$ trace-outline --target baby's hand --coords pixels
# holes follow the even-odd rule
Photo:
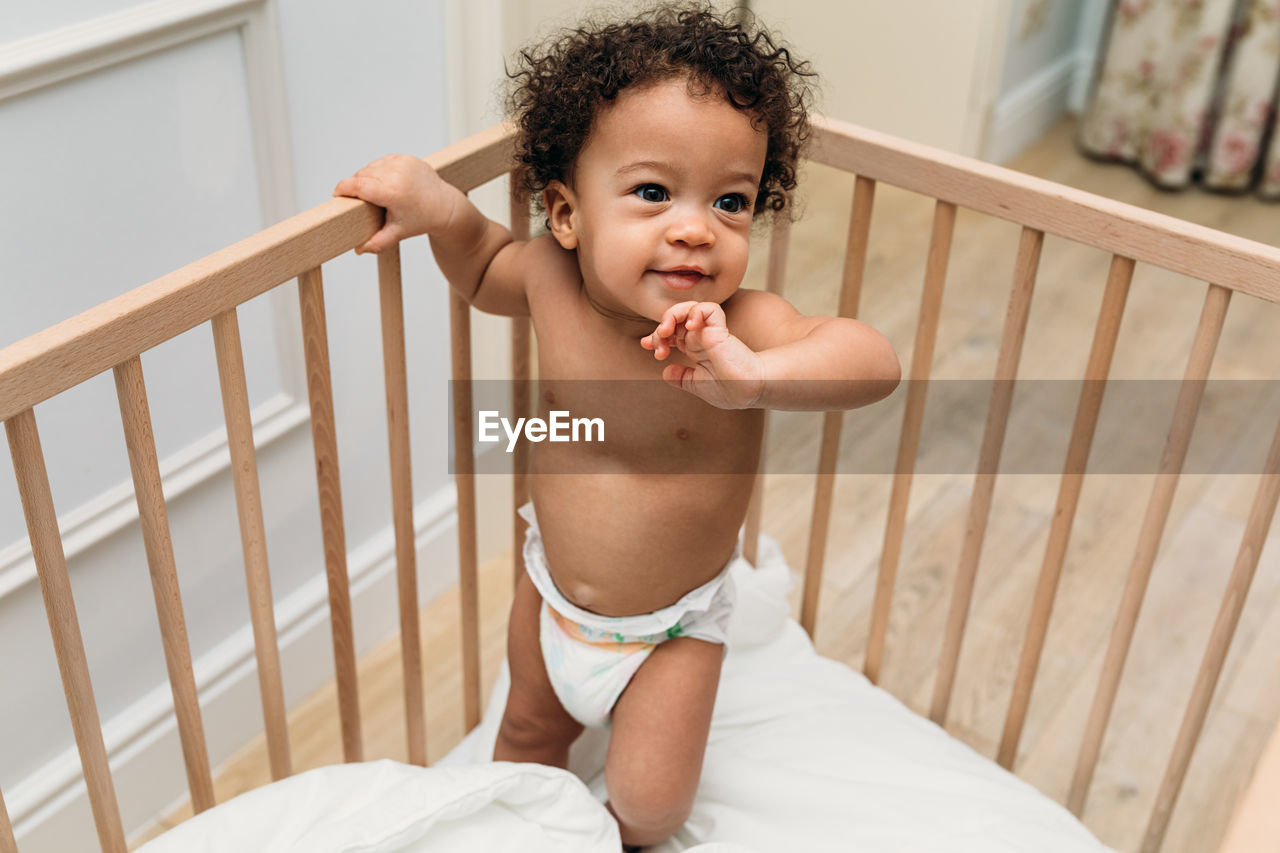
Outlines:
[[[757,404],[763,392],[763,366],[759,356],[728,331],[723,309],[718,303],[689,301],[668,308],[655,331],[641,340],[641,346],[653,351],[656,359],[665,360],[674,348],[696,363],[694,367],[670,364],[663,369],[663,380],[720,408],[729,409],[751,408]]]
[[[420,234],[437,232],[446,227],[451,217],[457,192],[440,178],[434,169],[423,160],[407,155],[389,155],[375,161],[337,184],[332,195],[356,197],[386,209],[385,225],[365,243],[356,248],[356,252],[378,252],[401,240]]]

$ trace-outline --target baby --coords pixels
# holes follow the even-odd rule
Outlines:
[[[523,51],[510,102],[519,126],[518,156],[525,182],[544,208],[549,233],[523,242],[484,215],[421,160],[399,154],[380,159],[338,184],[334,194],[356,196],[386,208],[385,226],[359,250],[377,252],[405,238],[426,232],[441,271],[457,291],[481,311],[531,318],[538,342],[540,388],[559,410],[599,409],[598,380],[616,381],[617,393],[607,400],[608,444],[542,443],[535,446],[525,563],[510,615],[508,646],[511,687],[493,758],[567,766],[569,747],[586,726],[612,725],[605,775],[611,808],[626,846],[655,844],[675,832],[687,818],[698,783],[734,596],[727,566],[735,556],[761,443],[764,409],[833,410],[862,406],[888,395],[899,380],[900,366],[886,338],[857,320],[802,315],[779,295],[741,288],[754,218],[784,214],[806,128],[807,67],[745,21],[722,17],[709,10],[663,7],[627,21],[571,31],[537,51]]]

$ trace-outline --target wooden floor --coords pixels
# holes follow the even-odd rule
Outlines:
[[[1102,840],[1120,850],[1137,849],[1236,553],[1258,479],[1251,475],[1184,475],[1179,485],[1083,819]],[[1014,403],[1008,443],[1020,437],[1023,457],[1005,459],[1021,473],[998,479],[947,729],[987,756],[995,755],[1058,487],[1057,473],[1076,400],[1063,391],[1064,416],[1050,405]],[[1056,798],[1064,800],[1114,617],[1154,478],[1146,474],[1090,474],[1085,485],[1015,772]],[[927,712],[974,480],[973,469],[963,470],[968,426],[984,422],[986,399],[975,396],[977,411],[928,410],[922,456],[943,472],[915,476],[881,683],[918,712]],[[1280,713],[1277,651],[1280,647],[1280,553],[1274,543],[1264,549],[1252,591],[1163,849],[1183,853],[1213,851],[1237,796]],[[901,421],[901,398],[847,417],[816,637],[819,652],[861,669],[892,477],[869,472],[860,448],[885,445],[893,454]],[[960,210],[932,375],[945,380],[981,379],[994,371],[1020,228],[1013,224]],[[1109,262],[1106,254],[1050,236],[1045,243],[1018,379],[1064,380],[1082,376]],[[1123,167],[1089,163],[1073,149],[1071,122],[1065,122],[1009,165],[1019,170],[1255,239],[1273,241],[1278,208],[1247,197],[1162,193]],[[888,187],[878,187],[860,317],[888,334],[907,369],[911,354],[934,202]],[[1133,283],[1111,375],[1116,378],[1177,380],[1182,376],[1206,289],[1204,284],[1139,265]],[[787,295],[806,314],[835,312],[853,177],[810,165],[800,220],[794,227]],[[821,415],[771,414],[763,529],[778,539],[792,567],[804,566]],[[462,737],[456,590],[424,609],[429,758],[436,760]],[[1237,295],[1230,308],[1211,376],[1216,379],[1272,379],[1280,370],[1280,308]],[[405,758],[397,647],[394,640],[362,661],[361,682],[366,758]],[[340,760],[334,694],[329,687],[292,712],[290,730],[296,771]],[[509,553],[482,570],[483,680],[487,692],[501,659],[511,573]],[[217,781],[218,801],[267,781],[263,746],[258,742],[223,767]],[[1227,449],[1266,448],[1278,413],[1268,409],[1250,440],[1235,442]],[[759,287],[768,236],[762,234],[747,283]],[[1168,421],[1153,417],[1146,444],[1159,451]],[[1192,457],[1226,462],[1193,438]],[[186,813],[165,819],[149,836]]]

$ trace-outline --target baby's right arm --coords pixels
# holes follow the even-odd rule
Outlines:
[[[376,253],[404,239],[424,233],[429,235],[436,262],[451,285],[469,302],[484,311],[507,315],[527,315],[529,310],[524,290],[524,266],[518,257],[529,244],[515,242],[507,228],[486,218],[461,191],[444,181],[426,161],[408,155],[389,155],[373,162],[337,184],[332,194],[355,197],[387,209],[384,226],[355,251]]]

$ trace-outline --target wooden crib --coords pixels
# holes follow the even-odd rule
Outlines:
[[[868,678],[880,681],[891,639],[909,643],[909,632],[891,630],[927,392],[958,208],[1021,225],[1011,292],[1003,304],[1003,324],[975,473],[964,478],[971,489],[927,710],[931,719],[947,726],[978,577],[1045,234],[1101,249],[1112,255],[1065,456],[1039,567],[1025,566],[1035,594],[1018,603],[1018,623],[1006,627],[1019,639],[1016,672],[991,667],[989,687],[1007,708],[994,760],[1015,772],[1046,642],[1078,506],[1090,476],[1086,469],[1136,264],[1153,265],[1207,284],[1190,354],[1160,459],[1132,550],[1114,554],[1111,571],[1128,573],[1120,599],[1095,602],[1083,616],[1110,634],[1083,732],[1064,733],[1075,760],[1065,805],[1081,815],[1106,739],[1149,579],[1153,573],[1231,296],[1280,302],[1280,249],[819,116],[809,158],[856,176],[838,312],[858,316],[876,186],[889,184],[935,200],[925,279],[911,351],[899,350],[908,378],[876,577],[866,626],[824,622],[824,633],[862,631],[854,643]],[[236,306],[294,278],[298,280],[344,759],[359,761],[363,756],[321,265],[363,243],[380,225],[381,211],[357,200],[337,198],[0,351],[0,406],[101,849],[124,851],[125,840],[32,407],[109,368],[114,373],[193,807],[199,812],[215,802],[139,354],[202,323],[212,323],[239,512],[271,776],[288,776],[291,763],[258,480]],[[399,248],[378,256],[408,759],[423,765],[427,760],[409,460],[410,433]],[[1160,698],[1185,710],[1146,819],[1141,850],[1161,849],[1219,680],[1280,494],[1279,432],[1250,487],[1256,489],[1233,567],[1219,566],[1224,591],[1191,688]],[[480,720],[482,700],[477,592],[477,510],[475,458],[461,441],[456,459],[463,681],[460,700],[467,730]],[[825,414],[799,606],[800,622],[812,636],[817,629],[826,547],[832,530],[843,415]],[[513,134],[502,124],[427,158],[447,180],[468,192],[510,170]],[[1280,747],[1274,744],[1222,850],[1277,849],[1280,831],[1261,839],[1276,794]],[[471,377],[470,307],[451,295],[453,376]],[[781,291],[786,276],[790,223],[779,220],[771,233],[766,286]],[[454,435],[474,435],[472,386],[454,383]],[[514,320],[513,378],[529,379],[531,342],[528,320]],[[750,560],[762,525],[763,479],[758,479],[744,542]],[[518,237],[529,234],[528,204],[512,197],[512,224]],[[19,849],[0,797],[0,853]],[[531,408],[527,390],[510,404],[517,415]],[[514,503],[523,503],[528,489],[517,474]],[[916,305],[905,284],[895,298]]]

